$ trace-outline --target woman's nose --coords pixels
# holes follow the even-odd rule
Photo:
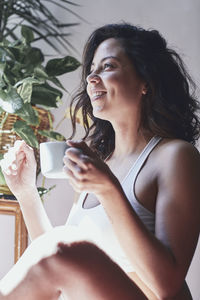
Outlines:
[[[98,74],[94,73],[90,73],[87,77],[86,79],[87,83],[98,83],[100,80],[100,78]]]

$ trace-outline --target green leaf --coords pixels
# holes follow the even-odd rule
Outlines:
[[[34,37],[33,31],[30,29],[30,27],[23,25],[21,27],[21,33],[22,35],[25,39],[27,44],[31,43],[33,41]]]
[[[46,83],[44,84],[36,86],[33,86],[33,90],[32,94],[31,103],[35,105],[36,104],[42,105],[46,107],[49,107],[54,108],[58,107],[57,103],[59,102],[62,96],[62,92],[60,90],[56,89],[49,85],[49,84]]]
[[[69,15],[74,15],[78,19],[82,19],[79,15],[72,10],[67,7],[77,5],[73,1],[53,0],[43,1],[45,0],[28,0],[24,1],[16,0],[0,0],[1,6],[0,12],[2,24],[1,29],[1,38],[6,37],[15,40],[18,38],[18,34],[17,25],[22,22],[33,28],[33,30],[36,34],[36,38],[40,38],[44,41],[51,45],[52,48],[56,48],[60,49],[60,47],[56,47],[57,45],[66,48],[68,45],[67,40],[65,40],[65,35],[70,33],[68,27],[77,25],[77,22],[73,23],[69,23],[61,22],[52,12],[52,5],[59,8],[65,9]],[[65,33],[63,33],[63,29],[65,29]]]
[[[76,70],[80,65],[80,64],[75,58],[70,56],[65,56],[67,57],[55,59],[49,60],[47,64],[45,69],[49,76],[53,76],[51,77],[57,76]]]
[[[6,89],[6,85],[4,81],[2,80],[0,80],[0,90],[4,89],[5,87]]]
[[[51,186],[50,188],[38,187],[37,189],[43,203],[44,200],[43,197],[44,195],[49,193],[52,189],[56,187],[56,185]]]
[[[13,60],[15,60],[18,62],[19,62],[24,65],[30,65],[35,66],[43,62],[44,60],[44,56],[40,49],[35,47],[32,47],[28,45],[24,45],[23,43],[18,44],[20,45],[5,47],[2,49],[6,50],[6,54]]]
[[[23,55],[21,49],[17,47],[8,47],[7,52],[9,55],[9,56],[13,55],[15,60],[18,60],[16,61],[21,62],[23,57]]]
[[[16,61],[15,60],[14,66],[12,62],[7,62],[7,66],[5,70],[5,74],[9,76],[11,84],[14,85],[16,81],[24,77],[24,69],[22,64]]]
[[[40,49],[35,47],[33,47],[28,50],[30,51],[25,51],[24,55],[23,64],[28,65],[37,66],[35,65],[41,64],[44,60],[44,56]]]
[[[0,59],[1,63],[5,62],[6,57],[6,53],[2,47],[1,49],[1,42],[0,45]]]
[[[10,86],[8,90],[9,91],[0,90],[0,107],[5,111],[12,114],[16,113],[17,111],[23,107],[23,101],[19,94],[17,93],[16,89],[11,86]]]
[[[0,185],[7,185],[2,171],[0,166]]]
[[[26,122],[19,120],[15,122],[13,126],[13,131],[20,137],[29,145],[32,147],[37,148],[39,147],[39,145],[36,137],[34,133],[32,128],[29,126],[28,126]]]
[[[25,121],[26,121],[27,124],[36,126],[39,125],[39,121],[38,112],[31,107],[33,106],[29,103],[25,103],[21,109],[16,112],[17,115]]]
[[[28,82],[24,82],[22,86],[19,89],[19,94],[23,100],[25,104],[26,103],[30,103],[31,102],[32,90],[32,84]]]
[[[6,63],[0,63],[0,79],[1,79],[4,73],[5,67],[6,67]]]
[[[2,171],[1,166],[0,167],[0,185],[7,185]],[[0,153],[0,160],[3,159],[3,155],[4,154]]]
[[[43,84],[45,81],[42,79],[38,79],[31,77],[27,77],[19,81],[15,84],[15,87],[17,87],[24,84],[24,83],[28,83],[33,85],[34,84]]]
[[[38,66],[34,68],[34,76],[38,78],[44,79],[48,79],[49,77],[45,70],[45,68],[41,66]]]
[[[54,140],[61,141],[65,141],[66,139],[64,136],[59,133],[54,131],[42,130],[38,130],[38,133],[41,135]]]
[[[50,188],[38,187],[37,189],[40,196],[41,197],[46,194],[50,192],[52,189],[56,187],[56,185],[51,186]]]
[[[61,88],[67,92],[68,92],[57,77],[49,77],[49,81],[53,82],[54,84],[60,88]]]

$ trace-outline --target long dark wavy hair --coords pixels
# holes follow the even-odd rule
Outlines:
[[[195,85],[188,73],[180,56],[173,50],[168,48],[165,39],[161,36],[157,30],[148,30],[125,23],[119,24],[109,24],[95,30],[89,38],[84,49],[83,56],[83,61],[82,78],[79,90],[73,98],[71,104],[71,115],[73,130],[71,138],[75,135],[76,129],[76,120],[77,112],[81,109],[83,118],[85,133],[84,139],[88,138],[93,149],[101,154],[102,159],[106,157],[114,150],[115,136],[112,126],[109,121],[102,120],[93,116],[93,111],[89,97],[86,91],[87,84],[86,79],[89,73],[94,54],[99,45],[105,40],[111,38],[118,39],[126,54],[131,61],[139,77],[146,83],[147,89],[147,94],[142,98],[141,119],[140,129],[144,130],[154,135],[171,138],[176,138],[184,140],[194,144],[199,137],[200,129],[200,123],[197,115],[199,107],[195,94]],[[92,120],[93,124],[89,127],[88,117]]]

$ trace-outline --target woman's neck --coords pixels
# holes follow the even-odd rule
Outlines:
[[[115,147],[114,151],[112,155],[112,159],[114,157],[118,158],[129,155],[140,153],[141,151],[146,145],[153,135],[145,132],[145,131],[140,129],[140,108],[138,105],[135,109],[126,114],[126,117],[122,116],[122,114],[120,114],[111,120],[110,121],[114,130],[115,134]]]
[[[129,155],[134,154],[140,153],[142,150],[153,136],[152,134],[145,134],[141,132],[143,131],[136,129],[138,128],[125,127],[123,128],[121,127],[117,129],[119,130],[115,130],[115,148],[112,157],[121,157]]]

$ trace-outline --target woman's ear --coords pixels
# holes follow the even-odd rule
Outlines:
[[[142,94],[145,95],[147,94],[148,90],[148,85],[149,84],[145,83],[142,90]]]
[[[147,91],[144,89],[143,91],[142,89],[142,94],[145,95],[146,95]]]

